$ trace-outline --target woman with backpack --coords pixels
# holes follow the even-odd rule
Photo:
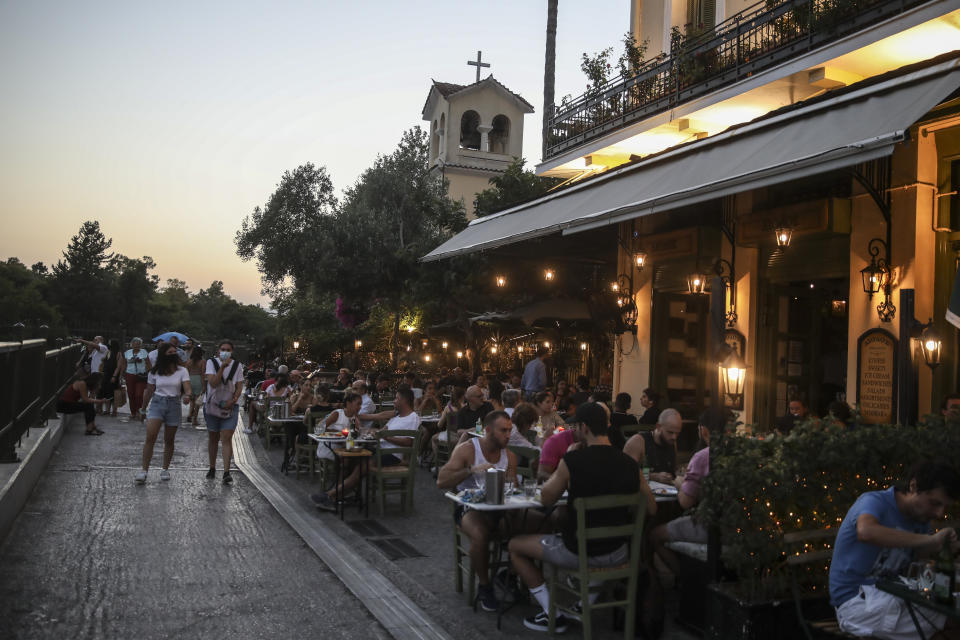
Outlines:
[[[135,483],[145,484],[155,444],[160,428],[164,426],[164,445],[162,469],[160,473],[161,482],[170,480],[169,466],[173,456],[176,433],[181,421],[181,395],[183,404],[189,405],[192,397],[189,376],[186,369],[180,365],[180,358],[176,347],[168,343],[160,343],[156,362],[148,374],[148,381],[144,401],[148,406],[146,426],[146,438],[142,455],[142,470],[135,475]]]
[[[218,446],[222,445],[223,469],[222,480],[224,484],[232,484],[230,468],[232,456],[232,439],[238,422],[239,410],[237,403],[242,393],[244,381],[243,367],[233,356],[234,345],[230,340],[224,340],[219,344],[217,357],[212,357],[207,361],[206,370],[207,391],[204,406],[204,416],[208,433],[209,470],[206,474],[206,479],[214,479]]]

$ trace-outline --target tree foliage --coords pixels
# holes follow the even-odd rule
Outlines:
[[[14,257],[0,264],[0,322],[5,331],[0,330],[3,338],[19,338],[10,328],[17,322],[25,324],[25,337],[45,336],[51,338],[70,334],[97,335],[125,340],[137,335],[148,339],[166,330],[178,330],[200,339],[211,340],[228,337],[244,342],[254,341],[259,347],[274,348],[280,345],[276,335],[276,320],[268,311],[256,305],[241,304],[225,293],[222,282],[216,281],[192,295],[183,280],[169,279],[164,288],[159,288],[159,278],[151,272],[158,266],[149,256],[134,259],[111,251],[112,241],[104,235],[98,222],[89,221],[82,224],[51,272],[39,261],[29,269]]]
[[[477,217],[483,217],[521,203],[534,199],[543,195],[559,182],[559,180],[537,176],[534,172],[525,169],[525,160],[521,158],[515,158],[503,173],[489,180],[492,186],[478,193],[474,202]]]
[[[244,260],[255,259],[267,293],[278,294],[288,276],[296,283],[309,281],[312,261],[317,253],[318,244],[329,230],[338,206],[332,183],[325,167],[315,167],[311,162],[284,173],[278,186],[263,208],[257,207],[243,221],[235,239],[238,255]]]

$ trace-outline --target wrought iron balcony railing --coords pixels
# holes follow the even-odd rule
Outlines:
[[[687,38],[676,54],[647,61],[631,78],[618,77],[601,86],[593,88],[570,103],[559,106],[545,126],[543,142],[543,158],[547,159],[621,128],[738,81],[758,72],[781,63],[801,53],[811,51],[924,3],[929,0],[788,0],[774,4],[771,0],[752,7],[694,38]]]

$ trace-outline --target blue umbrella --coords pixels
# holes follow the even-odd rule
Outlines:
[[[171,337],[177,337],[181,344],[190,339],[185,334],[178,332],[174,331],[170,331],[161,334],[153,338],[153,342],[168,342]]]

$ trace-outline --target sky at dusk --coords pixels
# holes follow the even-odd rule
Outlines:
[[[264,303],[255,262],[243,263],[235,254],[233,239],[243,217],[267,200],[284,172],[308,161],[327,167],[339,192],[355,181],[380,153],[390,153],[404,130],[416,125],[432,79],[465,84],[475,80],[475,69],[464,64],[481,48],[494,76],[537,108],[525,121],[524,153],[530,167],[539,160],[546,0],[421,1],[360,1],[191,2],[0,0],[0,217],[5,223],[0,240],[0,260],[14,255],[27,265],[40,261],[53,264],[84,220],[99,220],[115,251],[133,257],[149,255],[158,263],[157,276],[185,280],[192,292],[223,279],[226,292],[247,303]],[[585,81],[579,69],[580,53],[617,45],[629,22],[628,0],[603,0],[592,3],[559,3],[556,97],[583,92]]]

